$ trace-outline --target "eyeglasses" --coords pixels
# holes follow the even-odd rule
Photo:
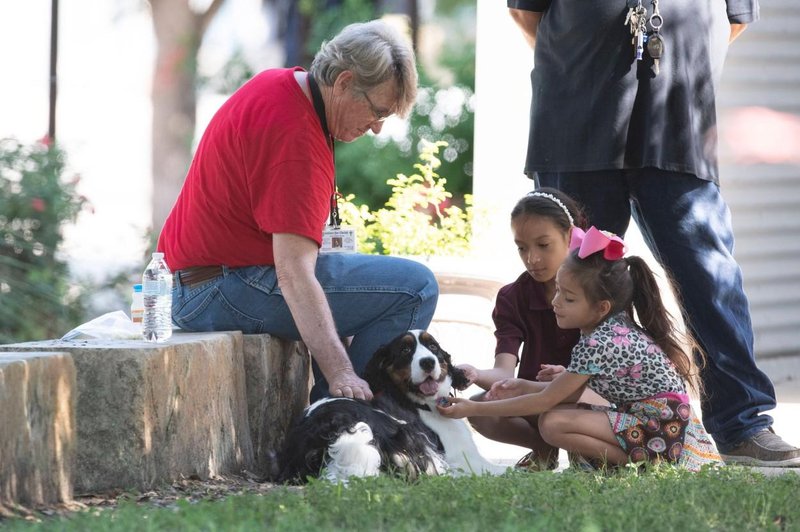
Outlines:
[[[371,112],[375,118],[375,121],[380,122],[384,122],[392,113],[389,111],[378,109],[374,104],[370,98],[366,91],[361,90],[360,92],[362,93],[368,104]]]

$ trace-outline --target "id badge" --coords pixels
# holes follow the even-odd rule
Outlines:
[[[328,226],[323,230],[322,241],[322,245],[320,249],[320,253],[355,253],[357,250],[355,229],[346,227],[336,227]]]

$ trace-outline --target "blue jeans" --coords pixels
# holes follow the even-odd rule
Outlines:
[[[406,330],[427,328],[432,319],[438,298],[438,284],[431,270],[420,263],[395,257],[353,254],[328,254],[319,256],[316,267],[316,275],[326,295],[340,337],[353,337],[348,352],[356,373],[361,375],[369,359],[380,346]],[[212,331],[239,330],[246,334],[266,333],[291,340],[301,340],[300,335],[278,284],[274,266],[252,266],[240,268],[224,268],[224,274],[208,282],[189,287],[176,283],[173,289],[173,321],[183,329],[190,331]],[[311,401],[328,395],[328,385],[318,368],[314,363],[315,382],[311,395]]]
[[[770,380],[756,365],[753,352],[753,334],[748,301],[743,290],[741,270],[732,255],[734,242],[729,210],[721,195],[717,185],[688,174],[664,171],[654,168],[584,172],[538,173],[538,184],[560,189],[581,203],[586,211],[590,224],[623,236],[633,215],[651,252],[672,277],[682,301],[685,317],[692,332],[707,356],[707,365],[701,374],[704,388],[701,403],[704,425],[723,453],[740,442],[772,424],[772,418],[761,413],[776,407],[775,390]]]

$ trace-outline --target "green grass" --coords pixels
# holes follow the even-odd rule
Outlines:
[[[98,531],[119,530],[300,530],[497,531],[532,530],[594,531],[617,530],[641,531],[696,530],[800,530],[800,475],[792,473],[770,478],[738,467],[692,473],[668,467],[642,473],[630,470],[608,475],[568,471],[560,473],[509,473],[500,477],[432,477],[412,483],[385,477],[351,481],[348,487],[316,481],[301,489],[281,487],[265,495],[236,495],[217,502],[206,501],[195,504],[180,501],[174,508],[155,508],[124,502],[116,510],[82,512],[67,518],[47,518],[36,524],[8,520],[3,524],[11,530],[25,529]]]

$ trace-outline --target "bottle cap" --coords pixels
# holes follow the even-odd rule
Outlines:
[[[137,284],[133,285],[133,291],[136,292],[142,292],[142,284]]]

